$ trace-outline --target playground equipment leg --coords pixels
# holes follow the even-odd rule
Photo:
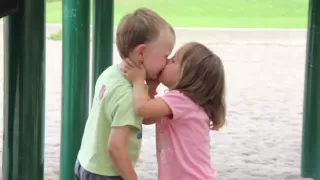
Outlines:
[[[88,113],[89,81],[89,59],[90,25],[90,0],[63,0],[63,31],[62,38],[63,42],[62,77],[62,119],[61,136],[60,169],[60,180],[69,180],[74,179],[74,165],[81,142],[82,135]]]
[[[4,72],[4,136],[3,159],[3,180],[43,180],[44,158],[44,134],[45,112],[45,4],[44,0],[27,0],[29,1],[19,0],[19,12],[4,18]]]
[[[108,67],[112,65],[113,43],[113,18],[114,0],[94,0],[94,9],[93,32],[93,62],[92,66],[93,70],[92,75],[92,99],[94,95],[94,91],[95,83],[100,74]]]
[[[301,176],[307,178],[312,178],[320,180],[320,115],[320,72],[320,5],[320,1],[316,0],[310,0],[309,5],[309,18],[308,27],[307,50],[307,57],[305,73],[305,82],[304,105],[303,124],[303,128],[301,170]]]

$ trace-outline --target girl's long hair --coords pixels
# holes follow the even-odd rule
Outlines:
[[[204,109],[210,119],[210,128],[213,130],[221,128],[225,124],[226,118],[225,86],[225,78],[224,67],[221,59],[205,46],[199,43],[191,42],[182,47],[176,54],[180,60],[180,79],[173,89],[178,90],[183,93],[200,106]]]

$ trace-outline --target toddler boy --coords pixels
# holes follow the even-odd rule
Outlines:
[[[111,66],[104,71],[99,77],[95,86],[93,103],[86,124],[75,168],[75,180],[137,180],[137,175],[134,168],[139,156],[141,145],[143,119],[135,114],[133,105],[132,86],[128,80],[123,76],[120,69],[124,64],[124,59],[129,59],[137,64],[143,62],[147,72],[147,82],[154,82],[149,84],[149,88],[150,94],[154,94],[159,83],[155,83],[167,62],[167,57],[170,55],[175,43],[175,35],[172,27],[166,21],[153,11],[145,8],[141,8],[124,16],[117,27],[116,38],[116,43],[120,56],[123,60],[120,64]]]

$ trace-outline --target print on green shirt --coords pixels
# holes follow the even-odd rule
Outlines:
[[[109,156],[107,146],[110,133],[112,127],[131,126],[131,129],[128,141],[127,148],[133,167],[136,163],[140,153],[142,133],[142,118],[137,116],[134,111],[133,104],[132,86],[122,75],[116,65],[114,65],[105,70],[99,77],[95,86],[95,93],[91,109],[86,124],[82,139],[81,147],[78,154],[78,159],[82,167],[86,170],[93,173],[106,176],[117,176],[118,174],[112,165],[112,162]]]

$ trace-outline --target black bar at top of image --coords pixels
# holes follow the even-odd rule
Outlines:
[[[4,17],[5,16],[9,15],[17,11],[18,9],[18,0],[0,0],[0,18]]]

